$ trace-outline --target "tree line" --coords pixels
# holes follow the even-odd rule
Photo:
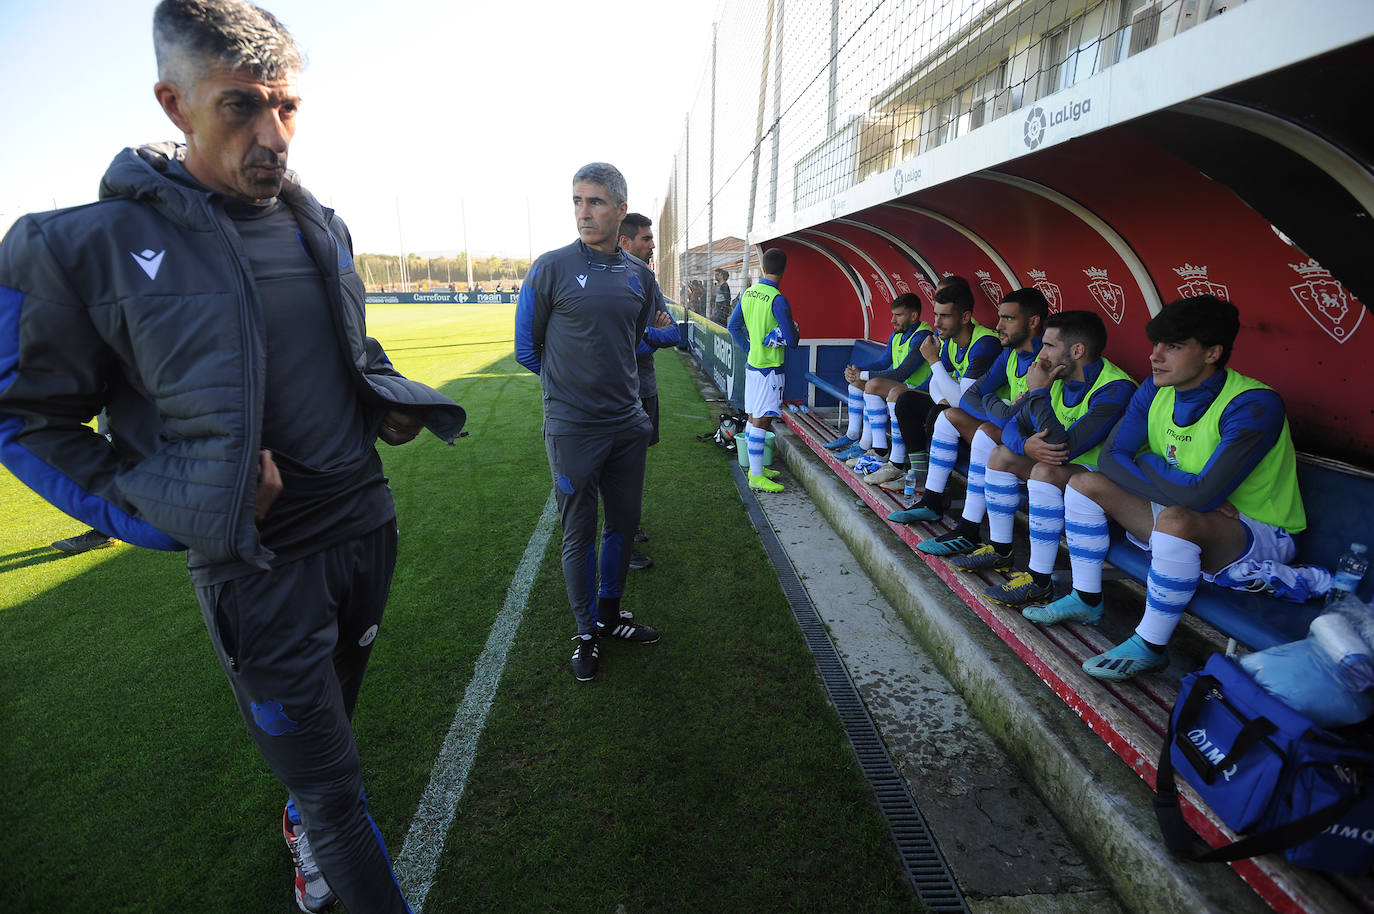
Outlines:
[[[457,256],[427,258],[415,253],[406,255],[409,286],[426,290],[430,288],[452,288],[467,291],[467,262],[465,253],[461,252]],[[472,258],[472,279],[490,291],[498,281],[509,287],[525,278],[530,266],[530,259],[493,256]],[[388,288],[394,290],[399,289],[402,281],[401,260],[398,255],[361,253],[354,256],[355,269],[369,289]]]

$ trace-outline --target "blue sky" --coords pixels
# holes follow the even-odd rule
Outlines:
[[[529,254],[556,247],[575,238],[568,181],[585,161],[611,160],[627,175],[631,207],[656,219],[685,123],[709,60],[711,25],[719,0],[656,0],[620,6],[526,0],[473,4],[439,0],[268,0],[262,4],[286,23],[308,54],[300,126],[288,160],[309,188],[346,218],[359,251],[398,252],[398,216],[407,251],[456,251],[464,245],[461,206],[466,202],[468,239],[474,253]],[[0,118],[7,141],[0,145],[0,233],[23,213],[93,201],[101,174],[120,148],[144,142],[180,138],[154,101],[155,68],[151,40],[152,0],[0,0],[0,31],[7,51],[0,59]],[[623,72],[627,60],[641,60],[643,69],[628,78]]]

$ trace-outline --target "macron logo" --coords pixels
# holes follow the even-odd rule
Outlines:
[[[582,274],[575,277],[579,283],[581,287],[585,289],[587,278],[588,278],[586,274]]]
[[[129,252],[135,261],[150,279],[155,279],[165,254],[165,250],[155,252],[150,249],[145,249],[141,253]]]

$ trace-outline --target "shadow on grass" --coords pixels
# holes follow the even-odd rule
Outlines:
[[[513,338],[498,339],[459,343],[432,345],[417,345],[413,346],[399,345],[389,345],[386,350],[390,354],[398,352],[431,352],[454,351],[471,348],[490,346],[505,343],[514,344]]]
[[[54,549],[50,546],[43,546],[21,551],[0,557],[0,573],[10,570],[44,564],[48,562],[74,556]]]

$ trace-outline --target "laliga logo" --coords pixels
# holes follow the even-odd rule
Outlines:
[[[1029,114],[1023,129],[1023,139],[1028,149],[1035,149],[1044,141],[1048,128],[1070,121],[1077,121],[1091,110],[1091,98],[1078,102],[1072,102],[1057,110],[1046,113],[1040,106],[1034,107]]]
[[[1047,121],[1043,109],[1037,105],[1031,111],[1028,116],[1023,129],[1023,139],[1027,147],[1032,150],[1036,148],[1043,142],[1047,128]]]
[[[917,168],[913,168],[908,171],[904,171],[900,166],[894,171],[893,184],[894,193],[901,194],[906,183],[908,182],[915,184],[921,178],[921,169]]]

